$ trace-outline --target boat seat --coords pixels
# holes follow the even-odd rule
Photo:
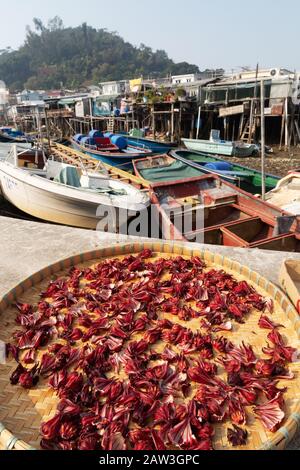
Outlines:
[[[60,183],[65,184],[65,185],[74,187],[79,188],[81,187],[80,179],[77,170],[77,168],[72,166],[67,166],[61,170],[59,174],[59,175],[54,178],[54,181]]]

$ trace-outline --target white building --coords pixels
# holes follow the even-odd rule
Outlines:
[[[125,94],[128,90],[129,84],[129,82],[125,80],[122,80],[118,81],[111,81],[98,83],[101,89],[101,95],[114,95],[116,96]]]
[[[199,80],[199,78],[198,74],[186,74],[184,75],[176,75],[171,77],[172,81],[172,85],[182,85],[192,83],[198,80]]]
[[[19,104],[26,104],[30,102],[38,102],[43,101],[47,98],[47,94],[42,90],[29,90],[25,89],[20,93],[16,95],[18,105]]]
[[[9,91],[6,87],[5,82],[0,80],[0,109],[2,112],[5,108],[8,102],[9,98]]]

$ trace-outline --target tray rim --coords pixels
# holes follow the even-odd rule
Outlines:
[[[28,276],[21,281],[13,288],[8,291],[0,300],[0,315],[27,290],[49,277],[72,266],[89,261],[99,260],[105,258],[130,254],[136,254],[145,249],[151,249],[154,253],[188,256],[199,256],[205,261],[219,265],[220,267],[227,268],[245,277],[258,287],[264,289],[273,298],[277,301],[288,318],[295,326],[295,331],[300,340],[300,318],[298,312],[289,298],[283,290],[260,274],[246,266],[226,256],[211,252],[204,248],[195,248],[174,242],[156,241],[137,242],[112,244],[108,246],[91,250],[63,258],[43,268]],[[296,409],[287,419],[284,426],[283,426],[259,448],[252,450],[283,450],[293,438],[300,427],[300,398],[296,405]],[[21,439],[14,435],[0,422],[0,444],[4,450],[38,450]]]

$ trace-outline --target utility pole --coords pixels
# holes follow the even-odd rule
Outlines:
[[[261,80],[261,170],[262,186],[261,190],[262,194],[262,200],[265,200],[265,95],[264,84],[264,80]]]

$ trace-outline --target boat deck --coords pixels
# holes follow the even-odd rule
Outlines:
[[[108,174],[112,179],[116,179],[123,182],[132,184],[134,186],[139,189],[147,191],[149,187],[149,183],[119,168],[107,164],[94,159],[83,153],[66,146],[57,143],[51,142],[51,154],[57,157],[66,163],[69,163],[78,167],[82,169],[83,165],[86,169],[91,171],[99,169],[99,165],[103,166],[107,170]]]

